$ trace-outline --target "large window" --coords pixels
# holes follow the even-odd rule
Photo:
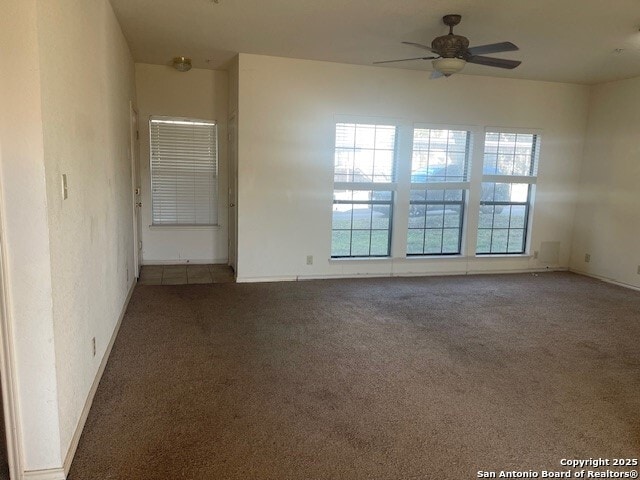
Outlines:
[[[536,182],[539,137],[535,134],[511,133],[491,131],[486,133],[485,138],[482,189],[479,224],[477,240],[477,254],[518,254],[526,252],[526,244],[529,212],[531,204],[533,186]]]
[[[335,258],[348,257],[391,257],[392,229],[395,229],[394,252],[406,252],[407,257],[436,256],[471,254],[475,250],[476,255],[513,255],[526,253],[537,177],[540,135],[534,131],[488,128],[484,131],[477,127],[454,127],[414,124],[412,129],[401,124],[374,122],[340,122],[336,124],[334,152],[334,176],[331,256]],[[467,212],[471,214],[472,231],[468,231]]]
[[[411,169],[411,182],[407,244],[407,255],[436,255],[459,254],[461,250],[465,200],[468,188],[468,163],[471,133],[463,130],[415,128],[413,138],[413,149]]]
[[[334,183],[332,237],[332,257],[373,257],[390,255],[392,217],[395,186],[396,131],[395,125],[346,123],[337,123],[334,158]]]
[[[152,117],[150,121],[152,210],[152,221],[154,225],[216,225],[218,220],[217,209],[217,191],[218,169],[216,123],[209,121],[160,117]]]

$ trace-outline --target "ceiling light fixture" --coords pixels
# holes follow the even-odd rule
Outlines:
[[[458,58],[440,58],[432,61],[433,69],[447,77],[462,70],[467,63],[465,60]]]
[[[187,57],[179,56],[181,57],[175,57],[173,60],[173,67],[177,70],[181,72],[186,72],[190,70],[192,68],[191,59]]]

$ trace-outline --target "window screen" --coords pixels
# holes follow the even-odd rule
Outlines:
[[[152,202],[152,224],[157,225],[214,225],[218,223],[217,206],[218,161],[217,154],[217,127],[214,122],[190,119],[178,119],[163,117],[151,117],[150,123],[151,172]]]

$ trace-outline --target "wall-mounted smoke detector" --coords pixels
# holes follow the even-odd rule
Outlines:
[[[177,70],[181,72],[185,72],[189,71],[192,67],[191,59],[186,57],[181,56],[179,57],[175,57],[173,60],[173,67]]]

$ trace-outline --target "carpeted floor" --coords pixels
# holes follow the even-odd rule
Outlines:
[[[148,286],[136,287],[73,462],[69,480],[248,479],[473,479],[478,470],[526,469],[560,469],[560,458],[637,457],[640,449],[640,293],[568,273],[549,274],[310,281],[293,283]]]

